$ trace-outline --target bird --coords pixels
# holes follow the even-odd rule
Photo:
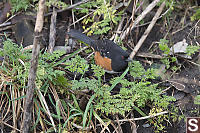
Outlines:
[[[100,66],[108,73],[117,73],[125,71],[128,66],[128,62],[133,60],[129,57],[130,54],[124,50],[122,48],[112,41],[108,39],[104,39],[100,40],[101,39],[96,40],[89,37],[81,32],[77,30],[72,29],[68,32],[67,33],[69,36],[70,37],[83,42],[87,44],[93,48],[94,50],[95,56],[94,54],[95,63]]]

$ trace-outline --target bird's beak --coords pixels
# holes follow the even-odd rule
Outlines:
[[[124,61],[130,62],[134,59],[131,58],[129,57]]]

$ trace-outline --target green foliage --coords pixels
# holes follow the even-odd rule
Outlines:
[[[164,52],[164,54],[168,55],[170,52],[170,48],[168,46],[169,41],[165,39],[160,39],[159,46],[160,50]]]
[[[182,114],[181,116],[178,112],[179,111],[177,107],[174,106],[176,105],[171,104],[170,112],[171,110],[170,115],[170,116],[173,122],[179,121],[185,118],[186,117]]]
[[[147,72],[142,65],[142,64],[139,63],[139,61],[135,61],[131,63],[130,66],[130,73],[132,77],[137,78],[141,78],[143,82],[144,81],[148,79],[155,79],[156,76],[157,78],[156,72],[155,74],[155,69],[150,68],[152,69],[147,69]]]
[[[102,96],[103,98],[98,101],[96,107],[98,109],[99,109],[107,114],[110,113],[118,113],[122,115],[124,115],[126,111],[129,111],[134,107],[132,106],[143,107],[146,105],[147,101],[152,103],[158,106],[163,108],[167,108],[166,104],[167,105],[169,105],[169,101],[172,101],[173,98],[166,98],[161,96],[161,90],[157,88],[157,84],[153,84],[150,82],[145,80],[150,79],[154,79],[155,75],[153,71],[153,70],[148,69],[146,72],[139,62],[133,62],[133,65],[130,65],[130,72],[134,71],[133,72],[132,74],[136,73],[135,69],[142,67],[139,71],[138,69],[137,72],[140,76],[136,78],[141,78],[141,80],[137,81],[139,80],[133,81],[131,82],[125,79],[122,79],[119,84],[121,86],[119,94],[114,95],[109,92],[105,90],[105,91]],[[116,77],[111,80],[111,84],[114,84],[112,83],[120,77]],[[161,102],[159,104],[158,100],[159,101]]]
[[[92,101],[93,101],[95,97],[94,95],[90,98],[88,103],[87,104],[85,111],[83,112],[80,108],[78,104],[78,102],[75,96],[72,93],[73,101],[75,104],[75,106],[74,106],[69,103],[68,102],[69,109],[69,116],[68,118],[63,125],[63,128],[65,128],[68,121],[69,122],[70,119],[73,119],[78,117],[80,118],[83,125],[83,130],[86,127],[88,127],[89,124],[90,123],[93,112],[93,108]],[[89,113],[89,119],[87,119],[88,115]],[[65,104],[64,100],[63,103],[64,104]],[[87,121],[88,123],[87,125],[86,125]],[[66,110],[67,112],[68,110],[68,109]]]
[[[52,120],[43,120],[51,126],[55,118],[55,123],[59,123],[55,127],[54,131],[61,131],[60,128],[67,128],[70,121],[83,125],[84,128],[87,127],[92,119],[92,115],[103,123],[103,120],[95,112],[101,111],[102,113],[109,114],[120,114],[124,116],[127,112],[132,110],[137,107],[138,109],[146,106],[147,103],[152,105],[156,110],[151,112],[159,112],[160,109],[165,110],[169,107],[170,102],[175,101],[173,97],[162,95],[162,91],[157,85],[149,81],[156,78],[155,69],[149,69],[145,70],[143,66],[137,61],[130,62],[128,69],[119,77],[115,77],[111,79],[109,84],[103,84],[101,79],[105,72],[101,67],[95,65],[91,65],[91,69],[92,69],[94,73],[94,77],[90,78],[82,76],[79,80],[74,79],[70,83],[64,76],[64,72],[60,70],[56,70],[52,67],[59,62],[61,57],[65,53],[61,51],[55,51],[53,54],[47,53],[40,54],[38,62],[37,76],[36,81],[37,88],[41,88],[36,91],[39,95],[35,96],[40,100],[38,101],[35,99],[36,112],[38,116],[36,124],[39,123],[39,119],[41,119],[40,112],[46,113],[46,101],[43,101],[47,98],[41,98],[43,92],[47,96],[51,104],[51,109],[55,109],[55,114],[51,113]],[[30,64],[31,55],[30,51],[23,51],[22,47],[19,47],[9,39],[4,42],[4,50],[0,51],[0,55],[5,57],[5,63],[0,68],[3,73],[11,77],[22,87],[26,87],[27,83],[28,75]],[[69,115],[63,125],[63,119],[62,115],[63,111],[60,107],[61,106],[58,100],[54,101],[48,90],[49,86],[52,87],[48,81],[52,81],[57,88],[63,86],[68,95],[69,103],[68,101],[66,106],[64,100],[61,100],[64,108],[65,113]],[[79,56],[74,57],[70,56],[70,60],[66,62],[66,69],[72,72],[77,72],[83,75],[88,71],[89,66],[87,63],[87,61]],[[78,99],[70,92],[75,92],[79,91],[87,89],[94,94],[90,97],[85,110],[80,109]],[[160,125],[163,121],[169,117],[164,116],[159,118],[159,119],[154,126],[160,130],[165,128]],[[125,79],[125,75],[130,71],[130,76],[129,80]],[[116,87],[120,87],[120,91],[115,91]],[[62,94],[65,92],[60,89]],[[70,86],[70,91],[65,88],[69,88]],[[42,105],[38,105],[39,101]],[[115,93],[112,93],[114,89]],[[42,92],[39,93],[40,89]]]
[[[89,14],[89,10],[91,9],[95,10],[94,11],[92,16],[87,16],[87,17],[83,19],[82,23],[84,24],[83,28],[88,32],[88,35],[95,34],[100,34],[107,33],[111,28],[112,30],[112,25],[117,24],[121,19],[121,17],[122,13],[116,13],[116,10],[114,10],[114,6],[109,3],[105,3],[105,1],[103,0],[97,0],[89,2],[83,4],[79,7],[83,9],[81,10],[77,10],[79,13],[84,14]]]
[[[155,133],[158,133],[164,131],[165,127],[162,123],[165,122],[163,121],[168,119],[168,116],[166,115],[160,115],[156,117],[153,124],[155,129]],[[151,109],[149,115],[154,115],[163,111],[163,109],[161,108],[155,108],[155,107]]]
[[[15,80],[21,84],[21,86],[25,86],[27,82],[30,65],[31,53],[28,51],[24,51],[22,47],[20,47],[16,44],[11,41],[11,40],[8,39],[2,43],[5,45],[3,45],[4,49],[0,52],[0,55],[5,57],[7,63],[1,66],[0,65],[0,69],[4,70],[4,73],[5,71],[7,75],[9,75]],[[54,62],[64,54],[63,52],[56,51],[52,54],[48,53],[40,54],[38,62],[37,76],[36,81],[37,88],[39,88],[42,86],[43,82],[48,80],[50,81],[54,81],[53,79],[57,78],[57,76],[60,76],[64,74],[64,72],[60,70],[54,70],[51,66],[51,64],[47,63],[47,61],[51,61]]]
[[[8,56],[9,58],[8,63],[12,63],[16,62],[20,59],[24,60],[29,59],[31,58],[27,56],[29,56],[28,53],[23,53],[22,48],[23,47],[19,47],[17,44],[13,43],[10,39],[7,39],[7,40],[3,42],[3,49],[0,54],[2,56]]]
[[[164,52],[165,57],[160,61],[164,64],[165,64],[167,69],[168,69],[171,67],[171,68],[171,70],[175,72],[176,71],[180,68],[176,66],[174,66],[172,68],[170,65],[170,63],[173,63],[177,61],[177,58],[173,56],[170,55],[170,48],[168,46],[169,41],[165,39],[160,39],[159,48],[160,50]],[[187,55],[190,56],[192,55],[200,49],[200,46],[187,46],[186,51]]]
[[[99,85],[97,80],[96,79],[82,78],[78,81],[79,80],[73,80],[72,83],[72,90],[80,90],[87,89],[95,91],[95,92],[98,91]]]
[[[125,115],[125,112],[128,111],[133,110],[131,109],[135,106],[139,107],[143,107],[145,106],[147,101],[152,101],[152,102],[159,97],[160,97],[159,94],[160,90],[156,90],[156,84],[154,85],[150,85],[150,82],[130,82],[124,79],[120,83],[122,86],[119,93],[119,94],[112,95],[109,91],[105,91],[102,96],[103,97],[98,103],[97,101],[96,109],[98,109],[107,114],[112,113],[116,114],[117,113],[122,114],[120,115]]]
[[[168,109],[167,109],[170,113],[169,112],[166,116],[166,114],[157,116],[152,118],[153,122],[153,125],[156,133],[159,133],[165,131],[165,127],[166,128],[164,124],[163,125],[164,121],[169,121],[170,118],[173,122],[175,122],[179,121],[185,118],[186,117],[182,114],[181,116],[178,112],[178,108],[176,107],[172,104],[170,104],[170,108],[168,105]],[[159,106],[154,106],[150,111],[149,115],[154,115],[158,113],[160,113],[167,110],[162,110],[164,109],[162,108],[157,107]],[[171,97],[167,97],[165,98],[169,100],[167,101],[175,101],[175,99]]]
[[[171,11],[172,10],[174,9],[173,5],[177,2],[173,0],[161,0],[159,3],[160,4],[164,2],[165,1],[165,4],[168,9],[169,7]]]
[[[41,55],[41,58],[46,61],[54,62],[60,58],[61,56],[65,54],[65,51],[64,51],[56,50],[58,51],[54,51],[53,54],[49,53],[46,52]]]
[[[38,0],[10,0],[10,2],[12,6],[12,13],[14,13],[22,10],[26,11],[30,6],[32,1],[34,3],[40,1]],[[63,2],[60,0],[48,0],[50,1],[46,1],[46,6],[49,7],[54,6],[61,9],[67,8],[68,5],[64,2]],[[39,6],[37,4],[36,3],[35,7]]]
[[[152,102],[152,103],[160,108],[167,108],[170,102],[174,100],[172,97],[165,96],[161,96],[161,89],[157,89],[157,84],[153,84],[146,80],[153,79],[156,77],[155,71],[156,70],[152,69],[145,70],[141,64],[137,61],[134,61],[134,62],[130,64],[130,70],[131,76],[138,79],[134,81],[127,81],[129,80],[122,78],[120,81],[119,78],[121,77],[116,77],[111,79],[110,84],[114,84],[116,82],[115,81],[119,80],[118,84],[120,86],[121,86],[119,93],[115,94],[111,94],[110,89],[109,91],[110,86],[106,84],[104,85],[103,85],[95,79],[82,78],[78,81],[79,80],[73,80],[72,83],[72,89],[75,90],[81,90],[86,89],[93,90],[97,98],[95,107],[95,109],[100,110],[106,114],[110,114],[110,113],[114,114],[118,113],[125,116],[125,112],[130,111],[135,106],[139,107],[143,107],[145,106],[147,102]],[[96,74],[96,76],[102,76],[103,73],[99,72],[101,73]]]
[[[160,61],[164,64],[165,64],[166,68],[169,69],[170,67],[170,63],[169,58],[164,58]]]
[[[134,63],[133,61],[131,65],[132,65],[130,72],[131,76],[135,77],[133,78],[138,78],[143,76],[145,72],[145,70],[142,65],[142,64],[139,63],[139,61],[134,61]]]
[[[92,71],[93,70],[95,78],[96,77],[100,77],[104,75],[105,75],[105,70],[101,67],[97,65],[92,64],[91,67]]]
[[[200,95],[197,95],[194,100],[194,104],[200,105]]]
[[[200,46],[191,46],[191,45],[187,47],[186,50],[187,55],[191,56],[192,55],[200,49]]]
[[[61,8],[62,9],[67,8],[68,5],[64,2],[63,2],[60,0],[50,0],[46,2],[46,6],[50,7],[53,6],[58,7],[56,8]]]
[[[76,72],[82,74],[83,74],[88,70],[89,66],[90,65],[88,65],[86,60],[77,55],[78,56],[76,56],[69,61],[68,61],[64,64],[66,64],[65,70],[66,69],[72,72]]]
[[[97,65],[92,64],[91,67],[92,71],[93,69],[94,75],[97,79],[98,77],[98,82],[101,83],[101,78],[104,74],[105,76],[105,70],[101,67]]]
[[[129,66],[123,73],[123,75],[122,73],[120,77],[117,77],[116,81],[115,79],[114,82],[113,81],[112,85],[109,89],[109,91],[112,91],[117,84],[120,83],[120,82],[125,76],[128,72],[129,70]]]
[[[30,0],[10,0],[12,7],[12,13],[13,13],[17,12],[21,10],[25,10],[26,11],[30,5]]]
[[[165,1],[165,7],[168,9],[167,14],[164,15],[169,19],[170,16],[172,16],[172,11],[173,11],[176,4],[176,1],[175,0],[160,0],[160,2],[158,4],[159,6]]]
[[[42,54],[40,54],[38,62],[37,77],[36,83],[39,88],[41,87],[44,81],[48,80],[53,82],[53,84],[54,82],[55,84],[54,79],[58,79],[57,78],[64,75],[65,73],[65,72],[60,70],[56,70],[51,66],[52,65],[48,63],[48,61],[55,62],[65,53],[62,51],[56,51],[51,54],[46,52]]]
[[[164,52],[165,57],[160,61],[164,64],[165,64],[167,69],[171,68],[170,67],[170,63],[176,62],[177,60],[177,58],[169,55],[170,53],[170,48],[168,47],[168,43],[169,41],[165,39],[160,39],[159,48],[160,50]]]
[[[3,42],[3,50],[0,50],[0,56],[4,56],[4,60],[0,67],[0,78],[1,76],[0,82],[3,87],[0,93],[1,93],[0,98],[4,98],[6,104],[4,104],[4,100],[1,104],[6,106],[5,109],[11,108],[10,113],[14,113],[18,107],[22,109],[24,107],[20,104],[25,102],[24,100],[27,88],[28,77],[30,65],[30,61],[32,53],[28,50],[25,50],[21,47],[11,41],[11,40],[7,39],[7,40]],[[49,126],[55,127],[53,132],[57,132],[57,128],[58,128],[58,132],[61,126],[60,124],[63,119],[61,113],[59,100],[54,103],[54,99],[50,96],[51,91],[47,90],[51,87],[48,86],[54,87],[57,82],[62,82],[58,85],[62,85],[64,80],[66,85],[68,81],[64,77],[64,72],[60,70],[56,70],[52,67],[52,63],[58,60],[64,53],[57,51],[51,54],[49,53],[44,53],[39,55],[38,65],[36,77],[36,88],[34,94],[34,105],[33,103],[35,114],[36,119],[33,128],[37,127],[40,123],[46,121]],[[55,108],[57,114],[50,113],[51,115],[48,114],[49,112],[48,104],[50,104],[51,108]],[[58,127],[55,126],[53,119],[55,119],[59,121]],[[52,118],[49,120],[44,117],[48,115]],[[46,98],[50,101],[47,102],[45,100]],[[6,92],[6,94],[2,94],[1,92]],[[10,90],[6,91],[9,86]],[[17,105],[17,108],[13,107]],[[17,95],[12,95],[15,93]],[[45,95],[48,96],[44,98]],[[39,120],[43,120],[41,121],[39,123]],[[6,118],[6,114],[4,117]],[[58,87],[60,86],[55,86]],[[23,112],[18,112],[21,113]]]
[[[200,18],[200,8],[198,8],[195,13],[191,16],[191,21],[199,20]]]
[[[24,79],[25,81],[28,76],[27,74],[28,72],[28,68],[30,65],[28,66],[26,62],[23,62],[30,59],[30,54],[22,51],[22,47],[20,47],[16,44],[11,41],[12,40],[7,39],[7,40],[3,42],[3,49],[0,53],[1,56],[4,56],[6,62],[5,64],[0,66],[0,69],[4,71],[5,72],[7,76],[11,76],[14,80],[19,80],[23,86],[25,84]],[[26,76],[24,78],[24,76],[26,72]]]
[[[106,113],[107,115],[111,113],[115,114],[119,113],[120,114],[125,115],[125,112],[128,111],[132,110],[132,108],[134,105],[134,103],[139,96],[135,95],[132,94],[132,91],[131,91],[126,88],[121,88],[119,94],[112,95],[110,92],[105,90],[105,91],[102,96],[103,96],[98,102],[96,106],[96,109],[101,110],[101,112]]]
[[[36,83],[38,89],[35,91],[37,94],[34,99],[34,111],[36,115],[36,119],[34,129],[36,129],[39,123],[45,126],[46,131],[55,130],[51,132],[74,131],[67,129],[72,129],[71,122],[78,125],[82,125],[83,129],[89,126],[91,120],[95,118],[105,127],[109,126],[101,123],[109,120],[101,119],[101,113],[110,114],[119,114],[125,116],[127,112],[134,109],[139,112],[140,108],[150,105],[150,115],[161,112],[169,107],[170,103],[175,100],[173,97],[162,95],[162,89],[158,88],[158,84],[155,84],[150,81],[156,78],[155,69],[145,69],[138,61],[134,61],[129,64],[129,67],[121,76],[112,78],[108,84],[105,84],[101,77],[106,73],[102,68],[92,63],[91,68],[94,74],[93,76],[87,77],[84,76],[85,72],[89,70],[89,66],[86,60],[79,56],[72,57],[79,52],[77,51],[65,58],[60,59],[64,53],[60,51],[56,51],[52,54],[48,53],[43,53],[39,55]],[[31,53],[30,51],[23,51],[23,49],[8,39],[4,43],[4,50],[0,50],[0,56],[4,56],[5,60],[0,67],[1,73],[7,75],[12,84],[17,83],[20,88],[26,88],[30,65]],[[105,0],[95,0],[81,5],[82,10],[76,10],[82,15],[89,14],[91,10],[94,11],[92,16],[87,16],[83,21],[85,31],[89,34],[101,34],[106,33],[121,20],[121,13],[117,13],[113,6]],[[54,68],[66,59],[71,59],[65,63],[66,69],[72,72],[79,73],[83,76],[77,80],[74,78],[71,82],[64,76],[65,72]],[[177,58],[169,56],[168,40],[162,39],[159,46],[166,56],[165,61],[169,68],[171,62],[175,62]],[[84,95],[88,101],[85,109],[80,109],[79,104],[80,104],[79,99],[75,96],[76,92],[80,91],[85,89],[90,90],[91,97],[86,94]],[[28,0],[21,1],[17,0],[10,0],[16,5],[13,5],[13,12],[16,12],[20,10],[25,10],[29,7],[30,3]],[[166,115],[163,115],[156,117],[153,124],[157,131],[163,131],[164,127],[161,123],[170,117]],[[46,5],[49,6],[54,5],[59,8],[64,8],[68,5],[66,5],[60,1],[49,0]],[[62,96],[66,98],[67,102],[64,100],[59,100],[60,94],[56,94],[56,89],[58,89],[61,94],[67,94]],[[15,98],[15,100],[21,100],[26,96],[22,92],[23,96]],[[193,47],[188,53],[193,53],[198,49]],[[127,73],[130,78],[128,79],[124,78]],[[174,119],[179,118],[174,115],[170,116]],[[66,121],[64,118],[65,114],[67,114]],[[172,67],[174,71],[178,68]],[[170,0],[166,5],[170,3],[173,0]],[[50,87],[52,91],[48,91]],[[48,98],[48,102],[44,100]],[[52,86],[52,83],[57,86]],[[48,106],[50,102],[50,109]],[[80,93],[82,96],[83,92]],[[110,121],[105,124],[108,124]]]

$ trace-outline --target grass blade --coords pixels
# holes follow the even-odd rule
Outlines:
[[[64,129],[68,121],[74,117],[81,115],[83,114],[81,113],[75,113],[77,114],[70,115],[63,125],[63,129]]]
[[[99,122],[103,125],[104,125],[104,129],[105,128],[109,131],[108,125],[111,123],[111,120],[108,121],[107,124],[99,117],[95,111],[93,111],[93,115],[94,115],[96,119],[98,119]]]
[[[122,79],[122,77],[123,79],[129,70],[129,66],[120,77],[116,80],[115,81],[109,89],[110,92]]]
[[[78,110],[82,112],[82,111],[79,106],[79,105],[74,94],[72,94],[72,96],[74,103],[76,107],[77,109],[78,107]]]
[[[86,107],[83,117],[83,130],[85,127],[87,118],[87,114],[89,110],[90,106],[92,102],[95,97],[95,95],[92,95],[92,96],[89,100]]]

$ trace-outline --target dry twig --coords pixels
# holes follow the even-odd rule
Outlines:
[[[130,55],[130,58],[133,59],[133,58],[141,46],[148,35],[155,24],[161,13],[165,6],[165,2],[163,2],[157,11],[151,22],[141,38],[140,39],[139,41]]]
[[[85,1],[81,1],[70,6],[65,9],[57,10],[58,13],[68,10],[70,10],[74,8],[75,8],[75,7],[88,2],[90,0],[83,0]],[[45,17],[51,15],[53,13],[51,12],[49,13],[48,13],[44,15]]]
[[[29,72],[28,81],[28,89],[26,93],[26,98],[24,108],[23,120],[22,122],[21,129],[23,133],[29,133],[30,127],[31,121],[32,123],[32,118],[33,102],[34,90],[36,87],[35,83],[37,67],[38,63],[38,59],[40,47],[39,41],[40,43],[41,34],[40,36],[43,26],[44,18],[45,0],[40,0],[39,3],[39,7],[36,20],[35,28],[34,33],[35,31],[35,35],[33,45],[32,55],[31,64]]]
[[[51,17],[50,33],[49,36],[49,43],[48,52],[51,53],[53,52],[53,49],[55,45],[56,31],[56,23],[57,13],[55,9],[55,7],[53,7],[53,13]]]
[[[163,111],[165,112],[161,112],[153,115],[137,118],[128,119],[114,120],[117,121],[122,122],[129,121],[133,121],[147,119],[151,118],[161,115],[163,115],[169,112],[167,111]]]
[[[120,40],[124,40],[125,38],[134,27],[148,14],[156,5],[160,0],[155,0],[150,4],[149,5],[144,11],[143,11],[141,15],[138,16],[132,25],[125,30],[126,31],[122,33],[120,38],[122,39]]]

